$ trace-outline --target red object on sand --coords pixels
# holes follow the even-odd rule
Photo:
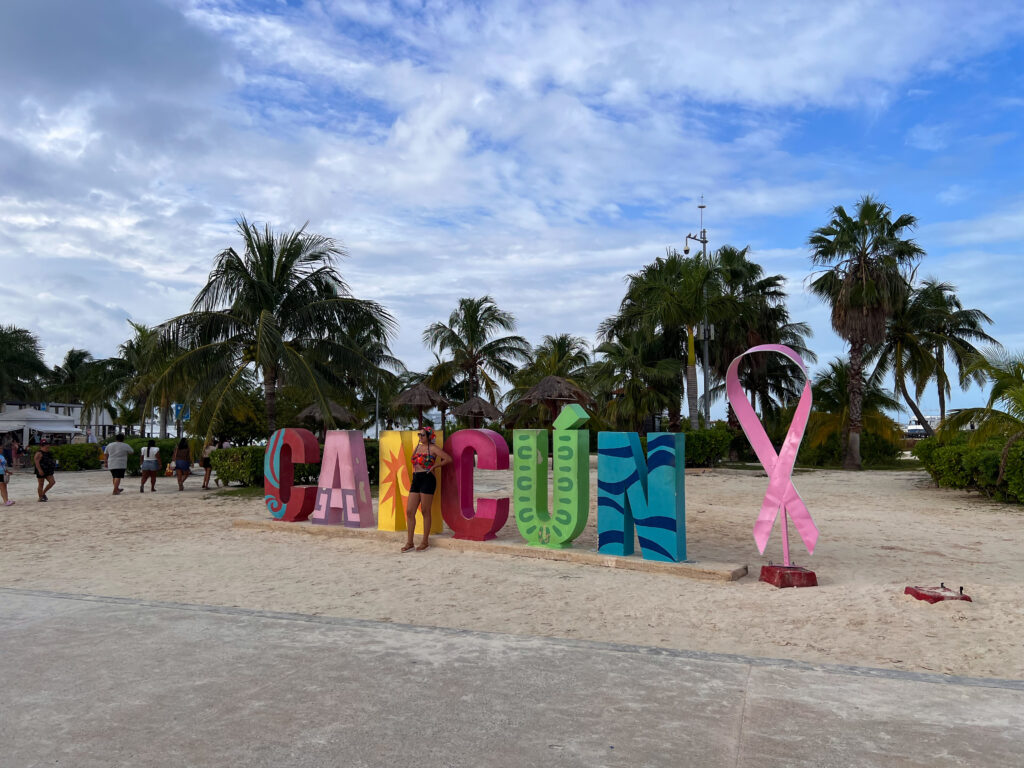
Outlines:
[[[962,587],[959,593],[943,586],[939,587],[924,588],[913,586],[909,586],[905,588],[904,594],[910,595],[919,600],[923,600],[933,604],[941,601],[954,600],[973,602],[970,596],[963,594]]]
[[[780,588],[795,587],[810,587],[818,585],[815,572],[802,567],[795,566],[776,565],[762,566],[759,580]]]

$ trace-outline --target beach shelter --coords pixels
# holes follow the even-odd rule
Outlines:
[[[418,409],[419,427],[423,426],[423,411],[428,408],[435,407],[447,409],[451,404],[447,399],[421,382],[400,393],[392,402],[392,406],[403,407],[412,407]]]
[[[22,444],[27,445],[31,430],[43,434],[62,434],[71,435],[83,433],[74,425],[74,416],[57,414],[47,411],[42,411],[30,408],[25,408],[17,410],[0,413],[0,434],[8,432],[22,431]]]
[[[315,423],[321,427],[322,436],[324,436],[325,421],[322,409],[319,403],[314,403],[303,410],[297,415],[297,419],[301,422],[311,422]],[[332,400],[328,401],[330,413],[337,425],[348,425],[356,422],[356,417],[348,409]]]
[[[453,415],[464,418],[470,419],[471,426],[475,428],[480,426],[484,420],[488,420],[493,421],[501,418],[502,412],[492,404],[486,400],[478,396],[474,396],[461,405],[452,409]]]
[[[581,389],[571,382],[563,378],[552,375],[544,378],[521,398],[522,402],[544,404],[550,412],[552,423],[557,416],[565,403],[573,402],[582,405],[592,405],[592,398]]]

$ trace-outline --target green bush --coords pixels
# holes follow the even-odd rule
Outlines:
[[[950,440],[942,441],[934,437],[921,440],[912,451],[938,486],[950,488],[976,490],[996,499],[1024,504],[1024,445],[1017,444],[1010,450],[1003,482],[997,486],[998,473],[1005,441],[998,439],[974,445],[964,436],[956,436]]]
[[[725,423],[718,423],[709,428],[686,432],[686,467],[714,467],[727,455],[734,436]]]
[[[211,456],[211,462],[218,479],[225,483],[233,483],[245,486],[263,485],[263,477],[265,446],[243,446],[214,451]],[[294,471],[294,482],[299,485],[314,485],[318,483],[321,467],[320,463],[295,464]],[[377,440],[365,439],[365,447],[368,473],[371,484],[376,484],[379,472],[379,444]],[[320,446],[322,456],[324,446]]]
[[[52,445],[50,451],[57,463],[56,471],[75,471],[100,469],[102,465],[102,460],[99,448],[96,444],[87,444]],[[39,446],[31,446],[29,456],[29,466],[31,467],[34,460],[34,455]]]
[[[861,463],[866,468],[891,465],[898,460],[901,452],[901,445],[881,435],[871,432],[861,432]],[[813,448],[806,440],[802,443],[798,456],[798,464],[810,466],[839,466],[842,462],[842,447],[839,433],[834,433],[822,444]]]
[[[246,486],[259,485],[263,483],[263,469],[265,446],[245,446],[222,449],[213,452],[211,456],[211,464],[218,479],[224,484],[233,483]]]

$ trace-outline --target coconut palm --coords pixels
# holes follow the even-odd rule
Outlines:
[[[547,377],[553,376],[563,379],[584,392],[588,392],[591,358],[588,343],[581,337],[564,333],[544,336],[540,344],[533,348],[530,360],[514,375],[512,388],[504,395],[506,422],[515,424],[542,421],[540,410],[543,405],[523,403],[523,396]]]
[[[189,313],[173,318],[161,326],[162,334],[185,350],[169,367],[164,377],[190,382],[192,400],[200,402],[199,426],[212,433],[221,410],[243,395],[249,380],[257,376],[262,381],[268,430],[277,430],[276,397],[284,384],[295,386],[321,407],[332,427],[328,400],[332,386],[339,384],[337,371],[360,371],[372,378],[377,362],[347,329],[357,327],[385,347],[396,326],[388,311],[375,302],[354,298],[334,263],[347,254],[332,238],[307,232],[305,226],[286,234],[277,234],[266,224],[262,230],[242,217],[236,223],[244,245],[241,253],[230,247],[217,255],[206,285],[198,293]]]
[[[516,328],[516,321],[513,315],[500,309],[489,295],[478,298],[460,298],[457,307],[450,315],[447,323],[434,322],[423,333],[423,343],[438,354],[441,362],[433,368],[430,384],[434,389],[441,390],[453,380],[461,384],[463,401],[482,393],[493,405],[497,402],[500,392],[499,380],[511,381],[517,370],[517,364],[530,360],[531,345],[519,335],[497,335],[503,332],[513,332]]]
[[[929,335],[932,342],[935,361],[935,372],[932,378],[937,382],[940,422],[945,419],[946,397],[951,394],[951,386],[946,371],[947,354],[952,360],[961,389],[966,390],[972,382],[980,386],[985,382],[985,374],[979,370],[968,372],[970,362],[981,354],[975,344],[979,343],[999,347],[998,342],[983,330],[983,324],[992,324],[992,319],[981,310],[964,308],[952,284],[931,279],[924,282],[921,289],[934,294],[931,304],[935,307],[934,324],[930,329]]]
[[[696,337],[697,327],[706,319],[714,323],[736,309],[735,299],[722,293],[718,268],[713,259],[700,256],[685,257],[670,248],[666,254],[627,278],[627,291],[616,316],[605,321],[598,332],[603,339],[609,340],[636,332],[659,337],[662,345],[671,356],[685,361],[686,392],[691,429],[697,429],[699,425],[697,378]],[[678,429],[678,404],[669,402],[670,430]]]
[[[38,340],[30,331],[13,326],[0,326],[0,400],[12,398],[22,400],[28,399],[37,393],[40,381],[50,373],[43,360]]]
[[[995,437],[1006,439],[1001,459],[997,485],[1002,482],[1011,447],[1024,436],[1024,355],[1007,353],[999,348],[994,348],[969,358],[965,371],[969,377],[979,373],[992,384],[986,407],[962,409],[941,424],[939,437],[952,435],[973,422],[978,426],[971,438],[973,442],[982,442]]]
[[[809,419],[806,437],[808,446],[812,448],[820,447],[832,436],[838,434],[842,438],[846,436],[852,425],[850,398],[853,370],[847,361],[835,359],[813,377],[812,386],[813,410]],[[873,376],[861,382],[862,397],[861,404],[862,425],[865,432],[876,434],[892,442],[899,440],[899,428],[892,419],[886,415],[885,411],[901,411],[902,407],[892,394],[882,387],[879,379]]]
[[[80,402],[86,390],[90,383],[89,379],[95,368],[93,355],[86,350],[73,348],[67,351],[61,364],[53,367],[48,375],[46,388],[48,396],[52,399],[68,402]]]
[[[924,252],[913,240],[903,236],[915,228],[917,221],[913,215],[904,214],[895,218],[887,205],[866,195],[858,203],[853,217],[841,205],[833,208],[830,223],[813,231],[809,239],[814,267],[827,267],[811,279],[810,290],[830,306],[832,327],[849,345],[850,383],[850,406],[848,443],[843,468],[856,469],[861,468],[860,435],[862,428],[864,355],[867,347],[882,343],[885,337],[886,322],[900,304],[909,289],[904,275]]]
[[[646,334],[637,331],[603,342],[596,350],[599,359],[593,366],[593,387],[603,406],[599,409],[605,420],[617,429],[641,432],[650,415],[662,412],[674,400],[678,402],[678,382],[683,363],[677,358],[663,357],[660,346]]]

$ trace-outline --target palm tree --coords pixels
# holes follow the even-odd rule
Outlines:
[[[38,340],[30,331],[13,326],[0,326],[0,401],[10,398],[25,400],[36,394],[39,388],[39,382],[48,375],[49,371],[43,360]]]
[[[934,374],[937,365],[934,354],[935,342],[931,335],[932,329],[936,327],[939,307],[935,304],[940,292],[933,290],[926,290],[919,286],[912,286],[910,290],[904,293],[886,323],[885,337],[881,345],[865,350],[865,364],[877,359],[873,376],[878,377],[891,371],[897,390],[928,436],[934,435],[933,429],[921,411],[916,400],[923,391],[926,383]],[[907,385],[908,378],[913,382],[916,396],[912,396]]]
[[[852,424],[850,398],[853,370],[847,361],[835,359],[814,377],[812,384],[813,410],[808,423],[807,434],[807,445],[812,448],[819,447],[835,434],[840,435],[840,447]],[[902,407],[892,394],[881,387],[880,379],[874,376],[861,382],[862,397],[861,406],[862,427],[866,433],[874,433],[894,443],[899,438],[899,429],[893,420],[886,415],[884,411],[901,411]]]
[[[489,295],[478,298],[460,298],[456,309],[450,314],[448,323],[434,322],[423,333],[423,343],[438,354],[441,361],[433,370],[429,385],[435,389],[441,389],[454,380],[462,385],[464,401],[481,393],[481,388],[490,402],[495,405],[499,396],[499,380],[511,381],[517,370],[517,364],[530,360],[531,345],[522,337],[517,335],[496,336],[502,331],[511,332],[516,329],[516,321],[513,315],[500,309]]]
[[[713,259],[705,259],[701,256],[685,257],[670,248],[666,254],[627,278],[627,292],[620,305],[618,315],[605,321],[598,332],[605,341],[636,331],[659,337],[664,348],[676,359],[682,359],[685,344],[686,391],[691,429],[698,429],[699,421],[695,343],[697,326],[707,319],[713,323],[735,309],[735,300],[721,292],[720,272]],[[679,406],[669,402],[670,430],[679,428]]]
[[[548,376],[560,377],[587,394],[590,390],[591,358],[588,344],[584,338],[565,333],[555,335],[545,335],[538,346],[533,348],[530,360],[514,375],[512,388],[503,397],[506,404],[505,421],[512,424],[543,422],[541,409],[546,407],[539,403],[526,403],[521,398]]]
[[[981,355],[974,343],[984,343],[995,347],[999,346],[997,341],[982,329],[983,323],[992,325],[992,319],[979,309],[965,309],[956,293],[956,288],[952,284],[929,279],[924,282],[921,289],[935,294],[932,304],[936,309],[934,324],[930,329],[935,365],[935,373],[933,377],[937,381],[940,416],[940,424],[945,418],[946,398],[952,391],[946,372],[946,355],[951,358],[958,375],[958,384],[965,391],[972,381],[980,386],[985,382],[985,374],[979,370],[968,373],[970,361]]]
[[[286,234],[275,234],[268,224],[262,230],[241,217],[236,223],[244,244],[242,254],[229,247],[217,255],[206,285],[199,291],[189,313],[173,318],[161,326],[162,333],[185,351],[172,362],[164,377],[191,382],[191,397],[202,404],[197,421],[211,433],[222,409],[239,399],[253,376],[262,378],[268,431],[277,430],[276,394],[285,383],[297,387],[321,407],[331,425],[328,400],[331,386],[338,384],[337,371],[361,371],[372,379],[378,363],[346,329],[357,327],[385,348],[396,326],[392,316],[376,302],[353,298],[334,262],[347,254],[329,237],[306,232],[306,226]]]
[[[1024,436],[1024,354],[1009,354],[997,347],[967,359],[966,375],[981,374],[992,386],[986,406],[982,408],[971,408],[960,410],[941,425],[939,432],[940,437],[956,434],[961,428],[973,422],[978,425],[972,437],[972,441],[983,442],[994,437],[1000,437],[1006,440],[1001,459],[997,485],[1003,480],[1011,447]]]
[[[816,358],[806,345],[806,337],[812,334],[807,323],[792,323],[785,301],[785,278],[782,274],[766,275],[763,267],[749,258],[750,246],[740,249],[726,245],[717,250],[714,256],[722,293],[733,300],[733,310],[728,322],[718,324],[710,361],[715,385],[711,392],[703,395],[713,400],[724,395],[726,372],[733,359],[753,346],[769,343],[786,345],[794,349],[808,362],[813,363]],[[804,383],[804,374],[795,363],[779,355],[764,354],[744,358],[740,371],[740,379],[751,400],[765,417],[799,397]],[[739,426],[730,404],[727,408],[727,417],[731,428],[738,430]]]
[[[682,365],[679,359],[662,357],[660,346],[646,334],[637,331],[603,342],[596,351],[600,358],[593,366],[593,387],[603,405],[600,411],[608,422],[618,429],[630,431],[642,431],[649,415],[662,412],[674,400],[678,402],[678,383]]]
[[[90,377],[94,369],[94,359],[89,351],[82,349],[73,348],[68,350],[61,364],[54,366],[47,376],[47,395],[52,399],[68,402],[80,402],[83,398],[86,389],[90,384]]]
[[[850,384],[850,423],[844,469],[861,469],[860,439],[863,423],[862,417],[864,352],[869,346],[882,343],[885,337],[886,321],[900,304],[908,288],[904,274],[924,252],[914,241],[903,237],[904,233],[913,229],[918,222],[914,216],[905,213],[893,219],[889,206],[866,195],[858,203],[855,217],[851,217],[842,206],[833,207],[829,224],[814,231],[809,238],[813,265],[828,268],[813,278],[810,284],[811,292],[830,305],[832,328],[849,344]]]

